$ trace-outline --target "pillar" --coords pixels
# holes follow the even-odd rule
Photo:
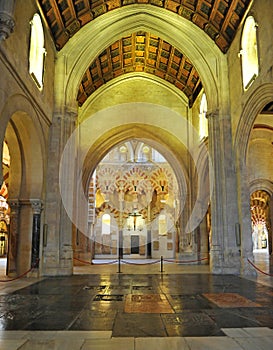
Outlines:
[[[122,259],[123,257],[123,219],[124,201],[124,190],[125,189],[121,188],[119,190],[119,207],[120,205],[119,212],[119,229],[118,248],[118,258]]]
[[[231,134],[231,121],[229,115],[221,115],[218,110],[207,115],[209,124],[209,152],[211,159],[211,170],[210,168],[211,183],[213,187],[213,193],[211,203],[211,219],[212,237],[210,254],[211,272],[217,274],[240,274],[240,248],[236,244],[236,239],[235,228],[238,221],[237,184],[234,157]]]
[[[18,248],[19,230],[19,223],[20,207],[19,200],[9,200],[8,205],[9,203],[10,209],[10,227],[8,241],[8,249],[7,264],[6,271],[7,275],[12,277],[17,276],[18,271],[17,270],[17,252]]]
[[[151,223],[151,205],[153,193],[153,188],[152,186],[148,186],[146,194],[147,206],[147,259],[152,258],[152,240]]]
[[[250,191],[248,181],[247,169],[241,154],[242,153],[238,152],[237,157],[237,163],[238,161],[237,170],[238,194],[238,207],[239,221],[240,225],[239,227],[241,239],[241,275],[248,276],[257,276],[256,270],[252,267],[248,261],[249,260],[253,261],[253,254],[252,231],[251,217],[250,202]]]
[[[32,234],[32,244],[31,263],[31,267],[33,268],[37,268],[39,267],[40,247],[40,230],[41,220],[42,202],[39,200],[31,200],[32,207],[33,211]]]
[[[66,144],[71,134],[75,128],[76,113],[66,110],[65,112],[54,113],[50,133],[50,140],[48,156],[47,193],[45,207],[45,223],[47,226],[47,240],[46,244],[43,248],[42,265],[42,275],[72,275],[73,271],[72,227],[72,222],[64,207],[63,202],[70,199],[73,207],[73,194],[75,190],[75,166],[76,153],[74,144],[70,146],[69,150],[66,150],[65,158],[63,162],[63,168],[60,170],[60,164]],[[63,189],[63,194],[61,197],[59,181],[61,179]]]

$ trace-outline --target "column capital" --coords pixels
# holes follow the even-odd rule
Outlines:
[[[30,202],[33,210],[33,214],[41,214],[41,212],[43,209],[43,202],[39,199],[31,199]]]
[[[212,111],[208,111],[206,114],[206,117],[207,119],[219,117],[219,109],[216,109]]]
[[[7,200],[9,207],[10,205],[11,211],[18,210],[20,209],[21,204],[19,200],[17,199],[8,199],[8,202]]]

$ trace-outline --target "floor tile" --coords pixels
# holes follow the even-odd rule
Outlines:
[[[82,339],[110,339],[112,335],[112,331],[72,331],[68,330],[70,331],[57,331],[56,333],[56,337],[59,338],[63,337],[70,338],[76,338],[78,337]]]
[[[191,350],[228,350],[226,349],[233,350],[240,350],[244,349],[245,350],[249,350],[250,349],[246,348],[245,349],[236,343],[235,340],[225,337],[188,337],[184,339]],[[256,350],[259,348],[255,349]]]
[[[134,350],[134,338],[113,338],[109,340],[89,340],[85,341],[81,349],[82,350],[124,350]]]
[[[0,349],[3,350],[16,350],[20,348],[26,341],[25,339],[0,339]]]
[[[163,337],[159,338],[155,337],[156,338],[136,338],[135,343],[135,350],[164,350],[168,349],[175,350],[190,350],[190,349],[186,342],[184,338],[174,337],[167,337],[163,338]]]
[[[246,338],[236,338],[237,343],[244,349],[249,350],[272,350],[273,346],[273,337],[250,337]]]
[[[161,315],[167,334],[171,337],[180,336],[184,337],[191,336],[215,336],[224,335],[221,330],[213,320],[207,315],[203,312],[194,310],[195,311],[186,310],[183,312],[178,314],[166,315]]]
[[[228,336],[232,338],[237,338],[241,337],[246,338],[246,337],[250,337],[252,336],[248,333],[242,328],[223,328],[222,331]]]
[[[259,328],[244,328],[243,330],[248,334],[253,337],[273,337],[273,329],[272,329],[265,327],[261,327]]]
[[[43,339],[37,340],[38,339],[33,339],[25,342],[20,348],[20,350],[44,350],[53,349],[55,350],[55,344],[56,344],[54,339],[50,340]],[[77,350],[79,349],[74,349]]]
[[[175,313],[164,294],[130,294],[126,296],[125,307],[125,313],[156,313],[160,314],[161,313]]]
[[[167,335],[165,329],[164,325],[159,314],[134,314],[118,313],[116,319],[114,323],[113,332],[113,337],[122,337],[126,336],[133,337],[163,337]]]
[[[222,309],[216,308],[218,309],[214,309],[204,310],[204,311],[217,325],[218,327],[223,328],[232,328],[239,327],[237,328],[248,327],[259,327],[259,323],[254,319],[248,318],[249,317],[244,317],[239,311],[237,312],[233,309],[225,309],[227,308]]]
[[[242,296],[237,293],[204,293],[203,295],[209,300],[214,303],[218,306],[224,308],[248,307],[261,307],[261,305],[257,303],[255,303],[248,299]]]

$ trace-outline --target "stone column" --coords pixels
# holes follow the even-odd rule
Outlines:
[[[7,266],[6,271],[7,275],[12,277],[17,276],[18,271],[17,262],[18,249],[19,231],[19,225],[20,205],[19,200],[11,200],[7,203],[9,203],[10,209],[10,225],[8,241],[8,247]]]
[[[211,159],[211,167],[210,171],[211,181],[213,188],[213,192],[211,204],[211,216],[212,236],[211,249],[210,253],[211,257],[211,272],[217,274],[238,274],[240,271],[240,249],[236,244],[235,227],[238,222],[237,184],[231,134],[231,125],[230,116],[226,115],[220,115],[218,111],[208,114],[209,130],[209,152]]]
[[[209,235],[207,229],[207,214],[203,219],[199,226],[200,230],[200,259],[207,258],[209,257],[208,247],[209,249]],[[205,260],[201,262],[204,264],[207,264],[208,262],[209,261]]]
[[[64,149],[69,138],[75,127],[76,114],[72,112],[66,111],[67,112],[54,114],[51,128],[50,141],[48,156],[47,193],[45,211],[45,223],[47,226],[47,243],[43,250],[43,264],[42,271],[43,275],[71,275],[73,271],[72,227],[72,223],[64,208],[63,201],[68,200],[72,201],[71,205],[73,206],[73,194],[75,190],[74,178],[75,176],[75,163],[76,153],[74,148],[74,144],[70,146],[66,153],[63,163],[62,173],[60,174],[60,164],[63,154]],[[68,198],[62,198],[60,192],[60,187],[59,185],[60,175],[64,192],[63,193]]]
[[[238,172],[237,176],[238,186],[238,203],[239,221],[240,225],[239,228],[241,240],[241,274],[245,276],[257,276],[256,270],[252,267],[248,261],[249,258],[253,262],[253,254],[252,231],[251,217],[250,202],[250,192],[248,182],[247,170],[246,166],[242,160],[242,156],[241,153],[237,155],[237,160],[238,164],[237,166]]]
[[[39,267],[39,263],[40,243],[40,228],[41,220],[42,202],[39,200],[31,200],[31,203],[33,211],[32,235],[32,246],[31,263],[31,267],[33,268],[37,268]]]
[[[0,3],[0,43],[8,38],[13,31],[14,29],[15,24],[13,16],[14,9],[14,5],[15,1],[13,0],[1,0]]]

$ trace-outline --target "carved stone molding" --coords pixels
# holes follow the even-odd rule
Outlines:
[[[218,109],[213,111],[209,111],[206,113],[206,117],[207,119],[219,117],[219,111]]]
[[[13,16],[12,18],[12,14],[2,10],[1,7],[3,6],[0,6],[0,41],[6,40],[14,30],[15,22]]]

